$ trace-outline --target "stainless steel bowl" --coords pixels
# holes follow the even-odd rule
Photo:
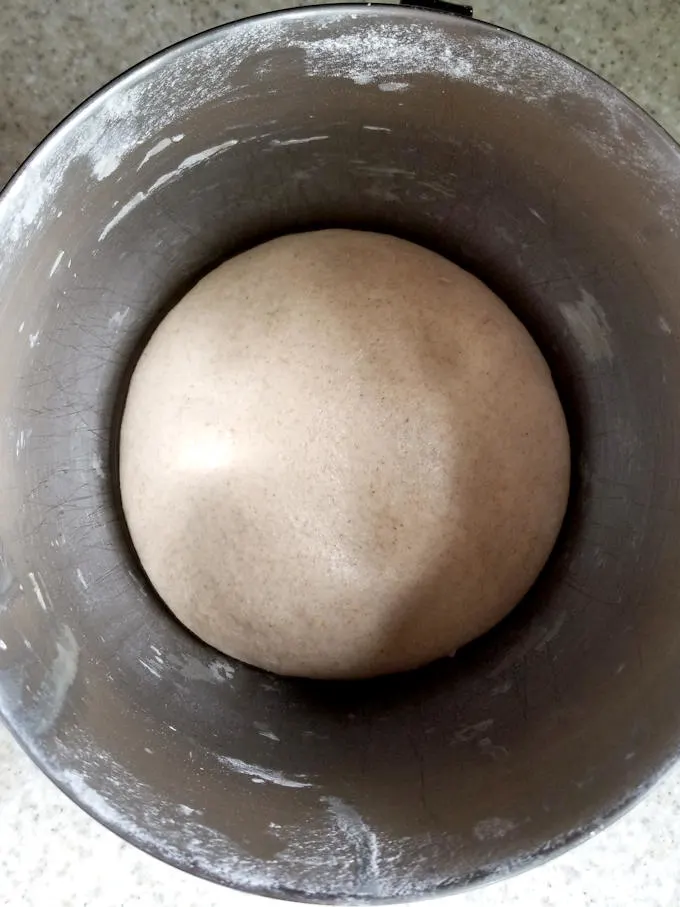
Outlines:
[[[680,734],[680,406],[680,152],[667,135],[627,99],[592,74],[541,45],[477,21],[420,9],[343,6],[287,12],[219,28],[163,52],[103,89],[60,126],[26,163],[0,199],[0,708],[23,746],[64,791],[117,833],[178,867],[238,888],[297,900],[379,902],[443,893],[529,867],[595,831],[635,799],[677,753]],[[180,627],[150,590],[125,536],[116,487],[117,420],[133,358],[159,317],[209,266],[240,249],[283,232],[330,225],[371,228],[408,237],[449,255],[488,282],[530,327],[552,365],[568,416],[575,454],[573,493],[566,525],[551,561],[530,595],[500,627],[454,657],[409,675],[353,685],[305,682],[271,676],[221,657]]]

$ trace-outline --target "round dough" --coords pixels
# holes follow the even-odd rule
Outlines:
[[[569,441],[564,417],[547,365],[527,331],[500,300],[473,276],[433,252],[390,236],[343,230],[328,230],[279,238],[227,261],[199,282],[163,320],[143,353],[132,377],[121,429],[120,472],[123,505],[134,545],[153,585],[177,617],[204,641],[234,657],[277,673],[321,678],[353,678],[411,669],[449,653],[490,628],[523,597],[547,559],[565,512],[569,482]]]

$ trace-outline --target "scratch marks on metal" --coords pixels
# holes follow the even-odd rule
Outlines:
[[[161,675],[159,671],[156,666],[153,666],[149,664],[142,659],[139,659],[139,663],[153,676],[160,679]]]

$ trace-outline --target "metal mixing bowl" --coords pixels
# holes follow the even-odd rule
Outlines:
[[[183,869],[249,891],[313,901],[382,901],[442,893],[525,868],[597,830],[638,796],[677,753],[680,734],[680,406],[680,152],[666,134],[620,93],[577,65],[524,38],[472,20],[417,9],[351,6],[287,12],[220,28],[165,51],[108,86],[63,123],[26,163],[0,200],[0,710],[22,745],[65,792],[123,837]],[[474,271],[507,301],[533,332],[553,368],[571,426],[575,480],[568,518],[553,557],[531,594],[501,626],[454,657],[413,674],[358,684],[311,683],[271,676],[218,655],[179,626],[147,585],[124,534],[116,488],[117,419],[133,357],[159,317],[207,268],[238,250],[280,233],[328,225],[371,228],[404,236],[440,251]]]

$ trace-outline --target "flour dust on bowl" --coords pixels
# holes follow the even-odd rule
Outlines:
[[[351,6],[287,12],[220,28],[162,53],[104,89],[56,130],[27,162],[0,198],[0,605],[0,712],[45,773],[84,808],[130,841],[184,870],[248,891],[308,901],[395,901],[448,892],[531,866],[597,829],[643,792],[676,754],[680,732],[680,566],[679,347],[680,152],[666,134],[616,90],[557,54],[518,36],[469,19],[405,8]],[[550,363],[568,419],[573,449],[573,490],[565,523],[552,558],[525,601],[491,634],[425,670],[368,683],[322,684],[275,677],[220,656],[185,631],[151,592],[127,542],[118,503],[115,441],[124,388],[137,351],[164,312],[218,260],[277,235],[325,226],[369,229],[415,240],[472,270],[506,301],[528,327]]]

